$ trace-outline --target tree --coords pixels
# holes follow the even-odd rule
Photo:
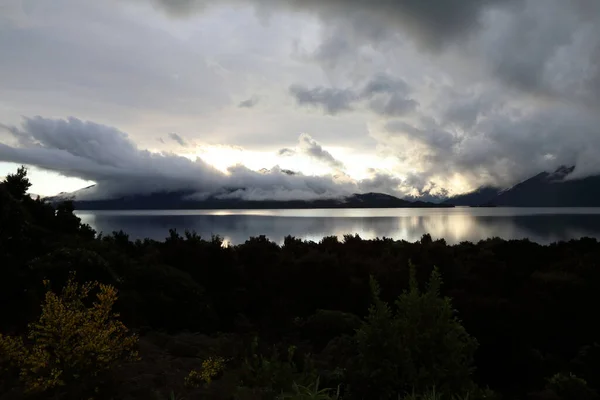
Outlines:
[[[31,186],[31,184],[27,176],[27,170],[24,166],[18,168],[17,173],[7,175],[3,183],[10,194],[15,198],[20,200],[24,197]]]
[[[466,392],[474,386],[471,379],[473,355],[478,343],[466,331],[454,314],[450,299],[441,297],[439,292],[442,280],[437,268],[432,272],[426,291],[420,292],[415,275],[415,268],[411,264],[409,289],[400,295],[393,307],[380,299],[380,287],[372,277],[371,284],[374,301],[366,321],[357,332],[356,338],[359,356],[359,369],[372,398],[378,397],[384,399],[395,397],[399,394],[412,392],[423,393],[434,386],[441,393],[453,394]]]

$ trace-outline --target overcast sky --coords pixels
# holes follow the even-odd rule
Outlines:
[[[463,192],[484,184],[511,185],[531,175],[563,165],[576,165],[575,177],[600,173],[600,0],[252,0],[0,0],[0,176],[14,170],[17,162],[32,166],[33,193],[48,195],[77,189],[96,182],[95,196],[110,196],[135,191],[192,188],[201,196],[227,189],[246,198],[311,198],[374,190],[397,195],[441,196]]]

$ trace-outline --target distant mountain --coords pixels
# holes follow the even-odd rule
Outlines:
[[[575,170],[574,166],[562,166],[552,173],[544,172],[536,175],[505,190],[499,190],[495,188],[482,188],[474,192],[446,199],[445,204],[477,206],[478,205],[522,207],[600,207],[600,176],[594,176],[578,179],[566,179]]]
[[[592,176],[580,179],[564,179],[574,171],[574,167],[561,167],[553,173],[544,172],[524,181],[501,193],[493,200],[493,204],[500,206],[537,207],[595,207],[600,206],[600,176]]]
[[[489,203],[503,190],[497,187],[489,186],[484,186],[474,191],[452,197],[444,201],[443,200],[443,204],[451,204],[457,206],[476,206]]]
[[[450,206],[418,201],[414,202],[407,201],[386,194],[376,193],[354,194],[350,196],[334,199],[304,200],[288,200],[284,201],[270,200],[253,201],[238,199],[212,197],[202,200],[190,199],[191,191],[179,191],[175,192],[160,192],[147,195],[135,195],[106,200],[77,200],[77,192],[70,194],[62,194],[47,199],[51,202],[58,202],[66,200],[73,200],[76,208],[82,210],[101,210],[166,209],[296,209],[319,208],[414,208],[437,207],[448,207]]]

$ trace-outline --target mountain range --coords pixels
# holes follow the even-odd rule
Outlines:
[[[194,193],[190,191],[178,191],[174,192],[159,192],[150,194],[125,196],[113,199],[101,200],[77,200],[77,192],[69,194],[64,193],[47,199],[54,203],[66,200],[73,200],[76,209],[85,210],[133,210],[182,209],[297,209],[320,208],[415,208],[452,207],[452,205],[442,204],[437,204],[429,202],[404,200],[390,195],[379,193],[373,193],[355,194],[334,199],[300,200],[265,200],[255,201],[236,198],[211,197],[201,200],[189,198]],[[94,186],[82,189],[82,192],[93,187]]]
[[[199,200],[191,197],[194,192],[190,190],[131,195],[105,200],[86,200],[85,192],[94,187],[93,186],[71,193],[63,193],[47,199],[53,203],[68,199],[73,200],[77,209],[99,210],[166,209],[296,209],[319,208],[423,208],[460,206],[483,207],[503,206],[508,207],[600,207],[600,175],[576,179],[571,177],[576,166],[562,166],[553,172],[542,172],[509,188],[503,188],[491,186],[483,186],[471,192],[451,197],[439,203],[435,203],[416,199],[407,200],[381,193],[365,193],[330,199],[302,200],[247,200],[228,197],[227,193]]]
[[[575,171],[575,166],[562,166],[553,172],[542,172],[509,188],[504,189],[496,187],[484,186],[472,192],[452,197],[444,201],[442,204],[460,206],[497,206],[520,207],[596,207],[600,206],[600,176],[593,176],[577,179],[569,177]]]

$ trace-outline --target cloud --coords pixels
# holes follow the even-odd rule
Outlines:
[[[189,146],[187,142],[179,135],[176,133],[169,133],[168,135],[170,139],[171,139],[176,142],[183,147],[187,147]]]
[[[72,118],[65,119],[25,118],[20,128],[12,128],[13,135],[23,145],[15,146],[0,144],[0,161],[21,163],[57,172],[65,176],[74,177],[97,182],[95,188],[86,192],[89,198],[108,198],[130,194],[162,191],[191,190],[202,196],[209,194],[254,200],[267,198],[276,199],[289,199],[294,198],[309,199],[342,197],[358,190],[354,183],[339,183],[329,176],[306,176],[298,173],[291,175],[276,167],[265,173],[255,172],[243,166],[231,167],[226,175],[198,158],[194,160],[168,153],[155,153],[139,149],[126,134],[112,127]],[[320,155],[326,157],[327,151]]]
[[[386,157],[394,163],[386,173],[407,180],[400,192],[425,189],[432,181],[438,191],[460,181],[463,188],[484,184],[509,185],[544,170],[552,170],[561,164],[576,164],[578,175],[600,173],[600,116],[600,3],[596,0],[450,0],[442,3],[428,0],[222,0],[131,0],[142,4],[56,0],[49,9],[43,0],[31,0],[26,10],[12,0],[0,15],[0,53],[8,56],[0,65],[0,92],[5,93],[0,120],[18,125],[18,115],[72,115],[123,128],[136,149],[160,147],[155,138],[167,132],[196,132],[185,139],[192,144],[239,144],[250,150],[278,149],[296,140],[298,132],[313,131],[326,145],[352,147],[355,157]],[[16,143],[7,154],[44,152],[59,159],[72,144],[56,145],[28,134],[26,124],[9,138]],[[252,113],[238,112],[242,93],[267,93],[270,107],[255,107]],[[166,18],[148,9],[148,3],[178,18],[213,7],[218,11],[190,16],[186,21]],[[300,144],[280,154],[307,156]],[[298,112],[310,106],[321,112]],[[294,45],[294,59],[289,60],[289,48]],[[198,23],[209,35],[198,34]],[[218,188],[229,179],[218,177]],[[289,107],[290,95],[298,106]]]
[[[403,189],[403,180],[399,177],[383,171],[372,169],[371,171],[371,177],[363,179],[359,183],[360,189],[365,192],[381,192],[396,195],[403,198],[407,193]]]
[[[414,175],[406,184],[421,193],[433,182],[436,193],[442,193],[450,182],[457,177],[472,188],[486,184],[491,184],[506,187],[544,171],[554,171],[559,165],[577,165],[572,178],[600,174],[600,116],[576,105],[552,104],[541,108],[535,104],[519,103],[511,104],[510,98],[501,96],[491,105],[486,99],[476,95],[460,94],[465,101],[456,108],[448,106],[445,98],[440,108],[439,119],[425,115],[410,121],[396,119],[385,122],[372,131],[372,135],[383,149]]]
[[[401,38],[409,39],[430,53],[442,54],[449,49],[461,56],[463,69],[485,69],[497,79],[533,95],[576,99],[582,102],[600,102],[600,4],[595,0],[448,0],[441,2],[429,0],[301,0],[227,0],[225,4],[252,4],[264,15],[280,10],[297,11],[318,16],[326,28],[320,44],[314,52],[314,59],[331,68],[345,61],[355,64],[356,57],[363,47],[378,47],[384,45],[388,49]],[[181,17],[224,3],[211,0],[138,0],[147,1],[171,15]]]
[[[239,108],[251,108],[255,107],[258,104],[260,99],[258,97],[254,96],[250,98],[240,102],[238,105]]]
[[[348,89],[342,89],[319,87],[309,88],[299,85],[292,85],[289,90],[291,94],[295,97],[296,101],[299,105],[308,105],[322,108],[328,115],[335,115],[343,111],[348,111],[352,110],[352,105],[357,99],[355,93]]]
[[[516,12],[503,12],[491,13],[486,20],[490,27],[482,35],[477,43],[472,45],[471,50],[476,52],[496,77],[502,81],[525,92],[540,96],[566,99],[587,102],[600,100],[598,83],[600,78],[600,3],[592,0],[578,0],[567,2],[556,0],[540,1],[530,0],[523,3]]]
[[[163,138],[160,137],[156,139],[162,144],[165,144],[165,142]]]
[[[368,101],[368,108],[377,115],[388,117],[403,116],[417,109],[418,102],[408,97],[411,92],[409,85],[403,80],[386,74],[376,74],[360,89],[355,90],[348,88],[343,89],[319,87],[309,88],[299,85],[292,85],[289,90],[299,105],[307,105],[322,108],[326,114],[335,115],[343,111],[351,111],[360,103]]]
[[[389,94],[399,94],[408,95],[410,92],[410,87],[404,80],[391,77],[390,75],[379,73],[370,79],[362,90],[361,97],[365,98],[369,98],[376,94],[386,93]]]
[[[410,173],[404,177],[400,177],[387,171],[373,169],[369,169],[371,177],[363,179],[358,182],[359,189],[364,192],[378,192],[388,194],[413,201],[420,200],[418,201],[439,202],[448,197],[448,190],[439,187],[436,183],[423,178],[418,175]]]
[[[332,154],[325,150],[323,148],[318,142],[313,139],[309,134],[302,133],[299,138],[300,148],[303,152],[316,160],[320,161],[328,165],[334,169],[338,169],[343,170],[345,167],[343,163],[335,158]]]
[[[296,151],[293,149],[287,148],[283,148],[279,150],[278,150],[277,154],[281,156],[291,156],[296,154]]]
[[[408,99],[396,93],[391,95],[387,99],[379,97],[373,100],[368,104],[371,111],[382,116],[393,117],[403,116],[415,110],[418,106],[418,102],[412,99]]]
[[[421,119],[422,128],[418,128],[400,120],[394,120],[386,123],[385,128],[390,134],[394,135],[398,134],[407,136],[414,140],[421,142],[430,148],[438,149],[444,151],[452,148],[458,141],[454,135],[440,127],[432,118],[425,117]]]
[[[329,152],[323,148],[321,144],[320,144],[309,135],[303,132],[299,137],[298,141],[298,145],[297,149],[285,148],[280,149],[277,153],[281,156],[292,156],[298,154],[304,154],[317,161],[321,162],[338,171],[343,171],[345,167],[344,163],[337,159]]]
[[[375,37],[381,34],[381,30],[398,27],[409,30],[420,44],[429,48],[437,49],[449,42],[463,38],[473,31],[480,28],[480,15],[486,8],[521,2],[520,0],[447,0],[443,2],[416,0],[306,0],[302,1],[286,0],[254,0],[250,2],[238,0],[229,0],[229,3],[247,4],[252,3],[266,12],[275,8],[286,9],[315,13],[325,20],[340,20],[357,25],[355,29],[363,35]],[[153,4],[175,16],[183,16],[204,10],[208,7],[217,4],[212,0],[153,0]]]

